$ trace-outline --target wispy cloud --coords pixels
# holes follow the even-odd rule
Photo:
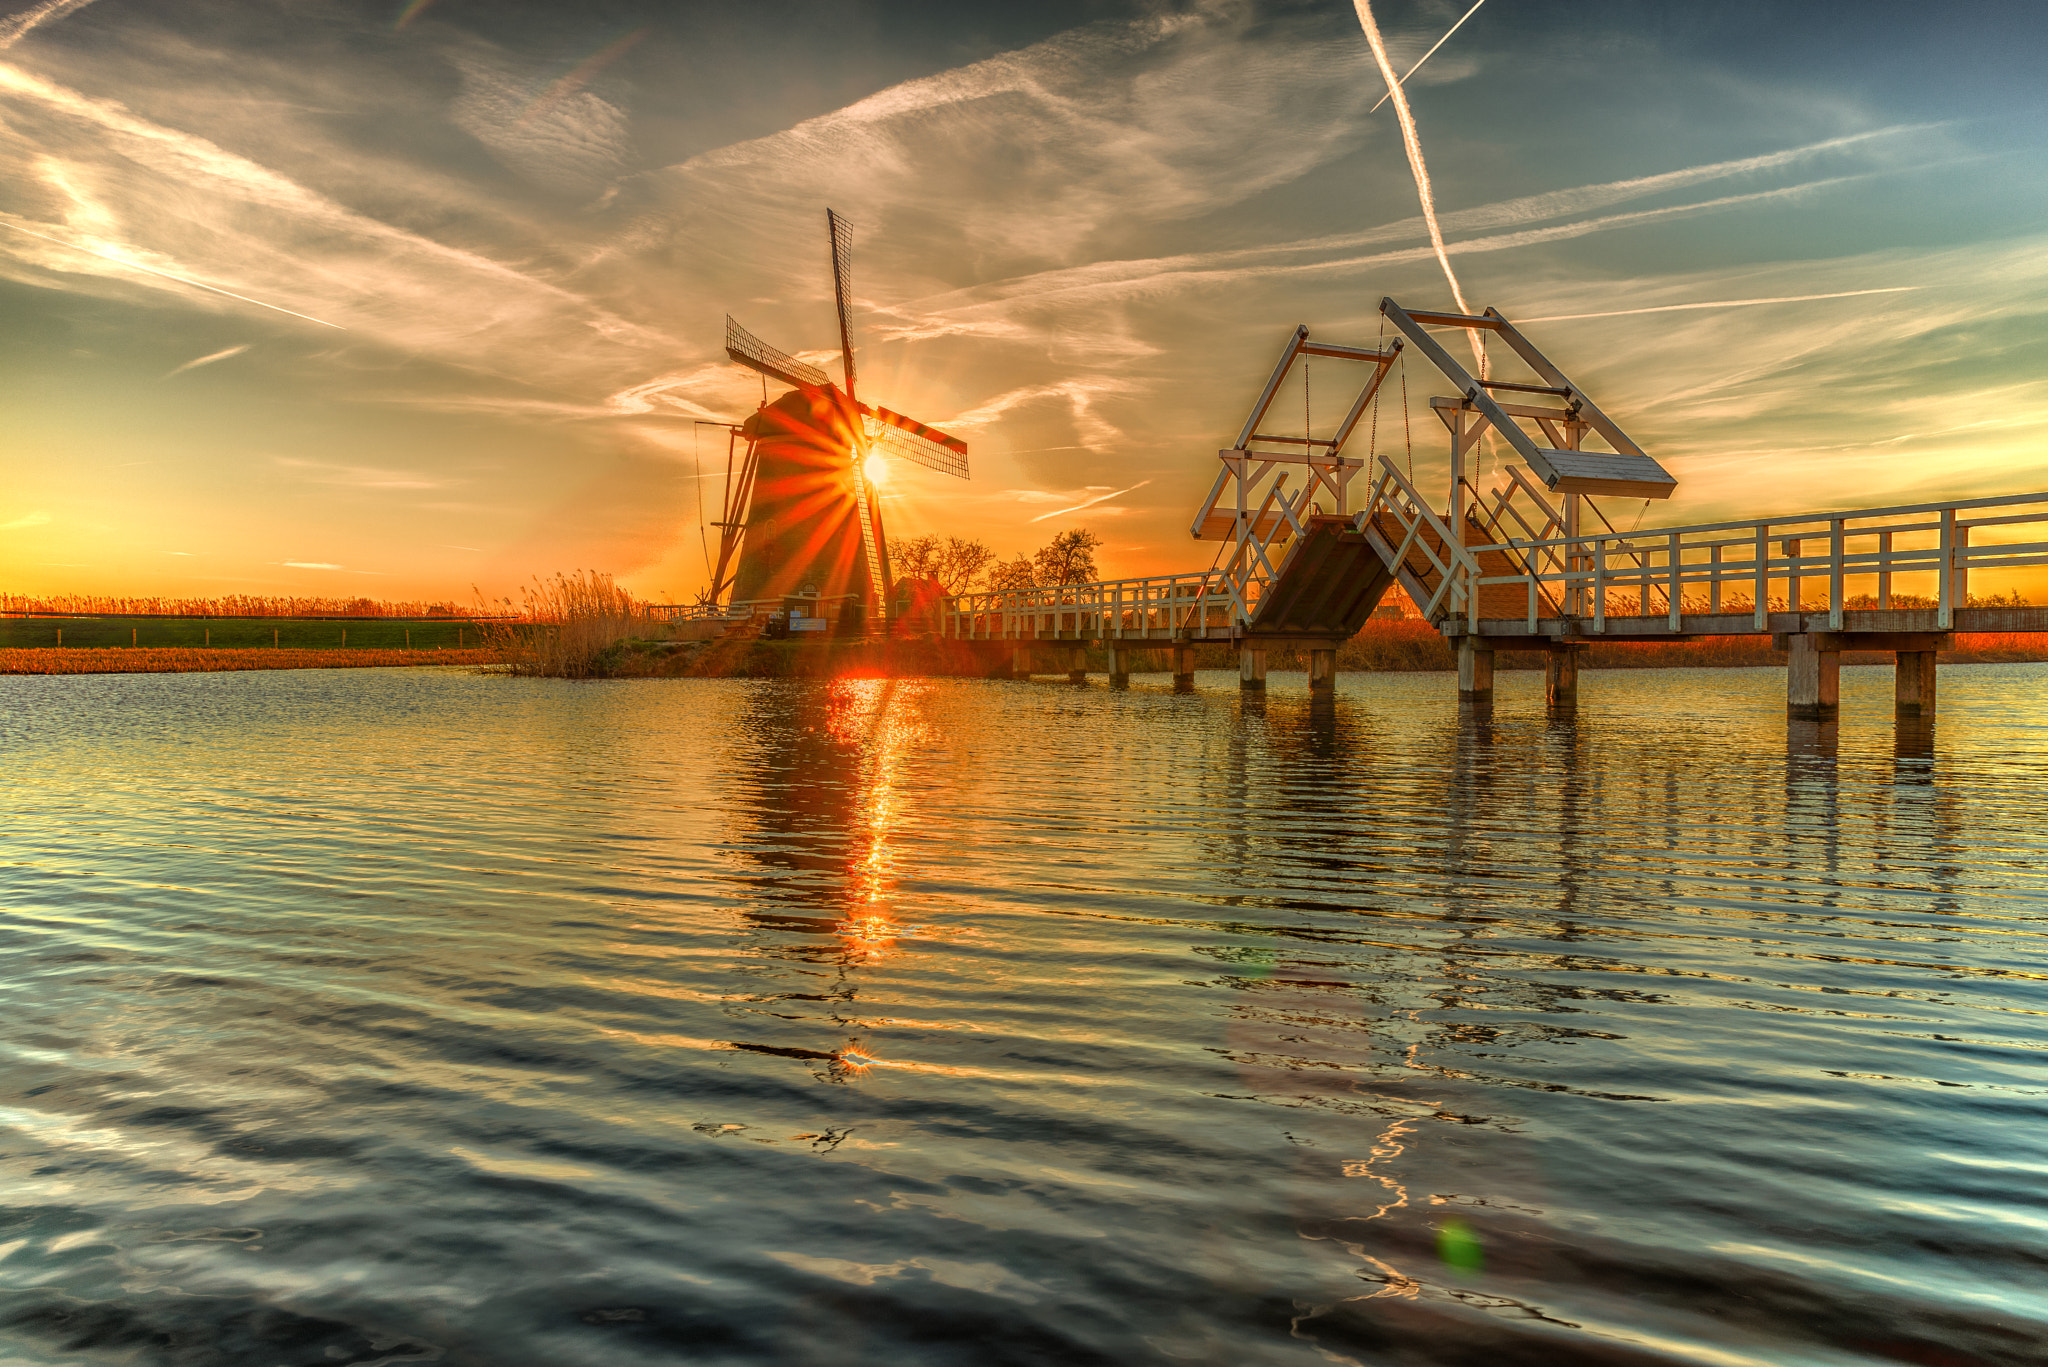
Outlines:
[[[425,490],[445,487],[450,481],[429,476],[421,472],[339,464],[292,457],[279,457],[274,461],[278,466],[301,473],[300,478],[309,483],[377,490]]]
[[[50,524],[53,520],[52,516],[47,510],[37,510],[5,523],[0,523],[0,532],[20,530]]]
[[[29,9],[0,20],[0,52],[11,48],[36,27],[63,17],[89,4],[93,0],[45,0]]]
[[[189,360],[165,373],[161,378],[166,380],[175,376],[199,367],[215,363],[244,353],[251,349],[251,344],[241,344]]]

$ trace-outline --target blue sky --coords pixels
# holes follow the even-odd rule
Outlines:
[[[705,579],[699,496],[715,504],[725,442],[695,420],[744,418],[760,384],[722,358],[723,313],[792,351],[832,345],[824,207],[853,219],[863,394],[970,440],[974,480],[900,469],[884,509],[893,533],[967,531],[1008,554],[1080,524],[1105,536],[1104,568],[1138,574],[1207,565],[1185,526],[1281,341],[1298,321],[1332,341],[1373,341],[1380,297],[1446,307],[1390,105],[1351,4],[696,5],[100,1],[53,11],[0,53],[0,584],[17,591],[361,593],[468,597],[563,568],[609,569],[654,598],[687,597]],[[1682,482],[1643,524],[2047,488],[2048,159],[2042,154],[2048,23],[2034,5],[1486,3],[1408,87],[1453,260],[1469,300],[1533,322],[1528,332]],[[1407,424],[1391,394],[1372,439],[1428,471],[1442,465],[1442,429],[1422,424],[1433,377],[1409,366]],[[1467,6],[1386,0],[1374,9],[1400,67],[1429,47]],[[1344,397],[1334,365],[1314,375],[1310,422],[1327,426]]]

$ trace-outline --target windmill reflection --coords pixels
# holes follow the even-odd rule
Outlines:
[[[738,809],[750,826],[733,841],[761,871],[749,881],[760,894],[737,913],[748,931],[758,937],[757,959],[784,966],[783,974],[829,976],[829,981],[771,994],[774,1001],[826,1003],[823,1019],[838,1039],[815,1042],[803,1055],[828,1060],[831,1079],[849,1082],[888,1062],[878,1054],[857,1003],[862,972],[900,954],[899,942],[921,928],[903,922],[897,907],[898,843],[906,815],[901,789],[906,754],[924,729],[915,699],[926,686],[910,681],[845,679],[766,690],[746,721],[751,800]],[[808,1017],[776,1012],[787,1020]]]

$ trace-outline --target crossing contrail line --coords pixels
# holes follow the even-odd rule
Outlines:
[[[1392,67],[1368,0],[1355,0],[1355,8],[1376,61],[1387,83],[1402,133],[1404,145],[1416,185],[1421,209],[1432,246],[1460,312],[1467,315],[1472,313],[1450,262],[1435,210],[1432,187],[1413,118],[1404,93]],[[1479,329],[1466,329],[1477,360],[1480,378],[1485,378],[1487,370],[1484,342]]]
[[[1685,303],[1620,310],[1522,319],[1516,322],[1546,322],[1615,317],[1664,312],[1738,307],[1834,299],[1912,291],[1922,287],[1906,286],[1801,295]]]
[[[340,325],[233,292],[204,282],[146,265],[115,253],[39,232],[0,219],[0,226],[109,260],[132,268],[275,311],[340,330],[347,330]]]
[[[1399,78],[1402,85],[1424,63],[1484,4],[1486,0],[1478,0],[1452,27]],[[1368,112],[1376,112],[1391,95],[1391,90],[1388,96],[1383,96]]]
[[[1148,485],[1152,481],[1146,480],[1127,488],[1101,494],[1071,507],[1056,510],[1028,519],[1028,523],[1034,523],[1058,516],[1083,510]]]
[[[36,27],[64,16],[89,4],[93,0],[45,0],[45,3],[0,22],[0,52],[10,48]]]

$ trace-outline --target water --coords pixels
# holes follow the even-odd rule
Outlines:
[[[1220,674],[1195,692],[972,681],[550,683],[415,670],[0,680],[0,1361],[30,1364],[1149,1364],[2037,1364],[2048,1359],[2048,666],[1945,669],[1938,726],[1894,731],[1886,670],[1844,670],[1844,721],[1788,730],[1776,671],[1589,673],[1577,724],[1546,722],[1533,675],[1507,675],[1490,725],[1457,718],[1446,675],[1347,677],[1335,706],[1312,708],[1298,675],[1251,704]]]

